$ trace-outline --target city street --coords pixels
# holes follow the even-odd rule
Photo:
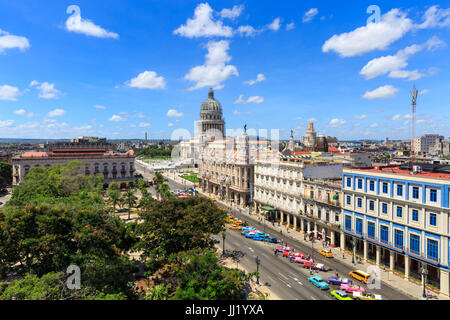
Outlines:
[[[256,255],[261,261],[259,268],[261,284],[267,284],[273,292],[282,299],[289,300],[303,299],[314,300],[318,300],[333,299],[329,292],[339,288],[330,284],[330,289],[323,291],[313,286],[307,279],[311,276],[310,272],[297,263],[290,263],[287,258],[284,258],[279,254],[276,258],[273,253],[274,244],[264,243],[244,238],[238,230],[231,230],[227,229],[226,234],[225,247],[226,251],[230,251],[237,250],[243,252],[243,256],[238,263],[250,272],[256,271]],[[351,270],[358,269],[358,265],[353,269],[341,264],[333,258],[329,259],[322,256],[315,251],[321,248],[321,241],[315,241],[314,249],[288,237],[284,233],[283,235],[274,229],[271,224],[266,223],[265,226],[261,223],[247,221],[253,226],[287,242],[289,246],[294,248],[296,252],[301,252],[307,254],[313,253],[314,260],[318,263],[322,263],[330,270],[326,272],[313,273],[325,279],[334,274],[338,270],[339,275],[346,277]],[[379,290],[374,289],[368,291],[370,292],[382,295],[384,300],[410,300],[410,297],[392,288],[383,282]],[[221,207],[231,213],[235,216],[244,220],[248,220],[248,218],[235,209],[227,207],[220,203],[216,203]],[[171,190],[181,190],[186,188],[186,185],[177,182],[169,178],[167,182]],[[143,166],[137,164],[137,170],[147,179],[151,179],[153,175],[147,168],[144,172]],[[222,248],[222,237],[215,236],[219,243],[219,247]],[[338,255],[339,249],[333,249],[334,253]],[[354,279],[352,283],[363,285]]]

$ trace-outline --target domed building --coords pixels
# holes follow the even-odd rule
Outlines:
[[[222,108],[220,102],[215,99],[213,90],[211,88],[208,94],[208,98],[202,103],[200,111],[200,119],[197,123],[197,131],[196,136],[199,137],[209,138],[213,137],[218,138],[224,138],[225,134],[225,122],[222,117]]]

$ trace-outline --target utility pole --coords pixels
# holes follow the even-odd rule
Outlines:
[[[412,105],[412,130],[411,149],[410,147],[411,153],[411,168],[413,171],[413,167],[415,162],[415,152],[414,148],[415,132],[416,109],[417,100],[418,96],[418,91],[415,86],[415,83],[411,91]]]

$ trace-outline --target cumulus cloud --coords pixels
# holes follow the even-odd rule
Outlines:
[[[21,51],[23,51],[30,47],[30,45],[28,39],[24,37],[12,35],[7,32],[0,29],[0,53],[2,53],[7,50],[12,49],[18,49]]]
[[[363,119],[367,118],[367,115],[355,115],[354,118],[357,119]]]
[[[49,117],[57,117],[62,116],[66,114],[66,111],[63,109],[56,109],[51,111],[46,115]]]
[[[14,124],[14,120],[6,120],[4,121],[0,121],[0,128],[3,128],[10,127]]]
[[[3,85],[1,86],[0,87],[0,100],[6,100],[13,101],[17,101],[17,97],[19,94],[19,89],[15,87],[7,85]]]
[[[311,22],[318,13],[319,12],[317,8],[312,8],[309,10],[304,14],[302,19],[303,23]]]
[[[59,90],[55,89],[55,84],[46,82],[41,83],[35,80],[33,80],[30,84],[31,87],[36,87],[40,92],[38,96],[40,97],[38,98],[48,99],[52,99],[57,98],[57,96],[60,92]]]
[[[259,82],[265,81],[266,79],[264,75],[265,74],[259,73],[261,74],[258,74],[256,79],[254,80],[250,80],[243,83],[250,85],[253,85]]]
[[[238,5],[234,5],[232,9],[229,9],[225,8],[218,14],[223,18],[225,18],[234,19],[240,16],[244,8],[244,6],[242,5],[236,6]]]
[[[237,69],[235,66],[225,64],[231,60],[231,56],[229,56],[227,52],[229,49],[229,40],[222,40],[220,41],[209,41],[206,46],[208,52],[205,57],[205,61],[204,65],[194,67],[190,69],[189,73],[185,75],[184,79],[195,83],[196,84],[188,89],[193,90],[205,87],[212,87],[216,89],[219,89],[223,88],[222,82],[226,80],[233,75],[238,76],[239,74]]]
[[[280,18],[275,18],[272,23],[267,26],[268,28],[269,29],[273,31],[278,31],[280,28],[281,27]]]
[[[413,81],[418,79],[425,75],[416,70],[411,71],[405,70],[401,70],[408,65],[407,61],[409,57],[424,49],[429,51],[433,51],[437,48],[444,46],[444,42],[434,35],[426,43],[419,45],[415,44],[400,50],[394,55],[385,56],[373,59],[370,61],[361,69],[360,74],[364,76],[367,79],[371,79],[387,73],[390,78],[401,78]]]
[[[168,123],[168,127],[173,127],[174,125],[174,123]]]
[[[329,123],[328,126],[331,127],[338,127],[344,125],[346,122],[346,120],[342,119],[334,118],[336,119],[332,119]]]
[[[110,119],[109,117],[109,121],[117,122],[121,122],[126,121],[126,119],[118,115],[113,115]]]
[[[174,109],[169,109],[167,113],[167,117],[183,117],[184,115],[183,113],[179,112],[178,111]]]
[[[375,128],[379,126],[378,123],[374,123],[370,125],[370,128]]]
[[[289,31],[295,28],[295,23],[293,22],[290,23],[286,25],[286,30]]]
[[[438,5],[434,5],[429,8],[425,13],[423,18],[424,22],[418,25],[417,26],[418,29],[421,29],[437,27],[446,27],[450,26],[450,8],[446,9],[440,9]]]
[[[116,33],[108,31],[88,20],[81,17],[80,7],[76,5],[72,5],[67,8],[67,13],[72,15],[67,19],[66,24],[66,30],[72,32],[100,38],[111,38],[118,39],[119,35]]]
[[[258,30],[253,27],[249,25],[244,25],[246,26],[241,26],[237,29],[237,33],[241,35],[242,36],[247,36],[245,37],[253,36],[261,32],[263,30]]]
[[[245,96],[241,94],[238,99],[234,101],[234,104],[260,104],[264,102],[264,98],[259,96],[252,96],[247,99],[248,100],[243,99],[243,96]]]
[[[94,105],[94,108],[101,110],[106,110],[106,107],[102,105]]]
[[[32,112],[28,112],[24,109],[18,109],[20,110],[16,110],[15,109],[14,114],[21,116],[24,116],[30,118],[34,116],[34,113]]]
[[[395,115],[390,119],[394,121],[400,120],[403,120],[412,118],[412,115],[411,114],[407,114],[403,115],[398,114],[396,115]]]
[[[156,72],[152,71],[145,71],[141,73],[136,77],[126,82],[125,85],[129,87],[144,89],[166,89],[166,83],[164,77],[160,76],[158,76]]]
[[[391,98],[395,96],[395,94],[400,90],[390,85],[386,85],[378,88],[372,91],[367,91],[363,96],[363,98],[371,100],[374,99],[382,99]]]
[[[420,91],[419,94],[419,95],[423,95],[428,93],[431,91],[428,89],[424,89]]]
[[[350,57],[360,55],[376,50],[385,50],[389,45],[402,37],[414,27],[412,20],[406,17],[408,15],[398,9],[393,9],[381,16],[380,22],[374,23],[370,23],[365,26],[360,27],[350,32],[334,35],[323,44],[322,49],[323,52],[335,51],[342,57]]]
[[[174,34],[189,38],[206,37],[212,37],[216,36],[223,37],[232,37],[233,33],[232,28],[228,26],[224,26],[222,21],[219,20],[215,21],[213,15],[213,11],[208,3],[200,3],[196,8],[194,12],[194,17],[187,20],[185,25],[182,25],[173,32]],[[233,14],[231,11],[226,11],[225,15],[236,14],[236,9]]]

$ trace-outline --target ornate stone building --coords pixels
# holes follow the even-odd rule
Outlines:
[[[87,175],[101,174],[104,178],[104,183],[108,184],[115,181],[123,186],[128,183],[134,181],[135,163],[135,156],[133,151],[131,150],[126,153],[119,153],[113,150],[111,145],[106,142],[106,139],[100,139],[96,140],[79,138],[70,142],[47,144],[47,151],[43,152],[26,152],[19,156],[12,158],[13,174],[13,185],[18,185],[23,182],[24,178],[33,167],[41,167],[48,168],[59,164],[64,165],[75,160],[83,162],[82,172]]]

